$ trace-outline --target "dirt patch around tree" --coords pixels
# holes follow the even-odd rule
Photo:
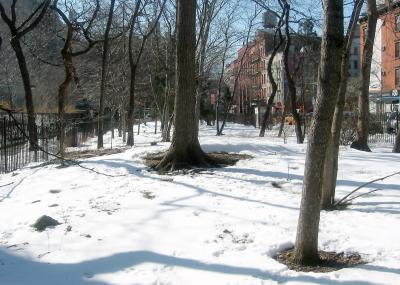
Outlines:
[[[210,152],[206,154],[217,166],[221,167],[228,166],[232,166],[234,165],[240,160],[250,159],[254,157],[251,156],[246,154],[242,154],[223,152]],[[158,152],[160,153],[149,154],[145,157],[144,158],[144,164],[149,167],[153,169],[155,169],[158,164],[159,164],[166,154],[166,152]]]
[[[366,263],[361,257],[358,253],[350,253],[346,254],[343,252],[338,253],[334,252],[319,251],[319,260],[316,264],[310,265],[298,265],[293,262],[293,248],[277,253],[273,258],[279,262],[286,265],[289,269],[297,271],[306,272],[316,272],[323,273],[335,271],[342,269],[364,264]]]

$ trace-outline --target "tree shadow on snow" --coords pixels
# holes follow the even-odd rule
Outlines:
[[[156,264],[164,266],[170,266],[223,274],[247,276],[265,280],[271,280],[281,283],[293,281],[304,282],[309,282],[315,284],[348,285],[373,285],[370,282],[358,280],[333,280],[328,277],[307,275],[290,276],[286,276],[266,271],[256,268],[235,266],[213,263],[207,263],[193,259],[176,257],[157,253],[150,251],[138,251],[119,253],[105,257],[82,262],[69,264],[57,263],[47,263],[30,260],[9,254],[9,253],[0,249],[0,254],[2,277],[0,284],[40,284],[35,282],[40,282],[41,285],[48,285],[52,284],[63,285],[85,285],[89,284],[102,285],[112,285],[109,283],[101,281],[96,281],[96,275],[116,273],[141,264],[148,263]],[[386,272],[393,269],[383,267],[377,268],[371,264],[372,268],[368,268],[364,265],[358,268],[364,268],[367,270],[376,270]],[[392,273],[398,274],[398,270]],[[6,273],[11,271],[12,274]]]

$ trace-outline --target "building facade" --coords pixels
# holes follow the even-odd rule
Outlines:
[[[360,74],[360,29],[359,25],[355,28],[355,32],[351,47],[349,58],[349,73],[350,77],[358,77]]]
[[[394,2],[382,1],[378,3],[379,20],[378,18],[374,43],[374,47],[370,77],[370,86],[371,112],[379,111],[388,112],[397,110],[399,101],[400,81],[400,2]],[[366,36],[367,28],[367,16],[360,19],[360,36],[361,58]]]
[[[257,32],[255,39],[247,45],[243,46],[238,52],[238,56],[228,67],[231,75],[230,84],[233,87],[236,81],[236,88],[230,88],[234,91],[234,100],[233,109],[235,113],[242,114],[252,114],[255,107],[261,107],[266,106],[268,100],[271,95],[272,87],[267,74],[267,65],[273,49],[274,39],[274,30],[270,29],[265,29]],[[319,60],[320,39],[313,33],[308,35],[294,34],[291,35],[291,46],[289,50],[288,61],[289,69],[296,83],[299,109],[306,109],[306,111],[312,111],[312,102],[315,95],[315,85],[317,76]],[[272,71],[274,79],[278,86],[274,101],[273,112],[289,108],[289,104],[287,98],[287,83],[283,55],[283,49],[285,45],[284,43],[275,56],[272,65]]]

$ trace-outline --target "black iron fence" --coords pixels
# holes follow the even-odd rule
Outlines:
[[[58,130],[57,125],[51,117],[50,115],[38,115],[36,124],[38,139],[38,149],[31,148],[27,137],[28,133],[27,120],[27,115],[22,113],[20,114],[6,115],[4,114],[0,116],[0,173],[5,173],[13,171],[22,167],[32,162],[40,162],[47,161],[49,157],[48,153],[57,152],[57,134]]]
[[[374,114],[371,114],[370,118],[369,133],[369,138],[368,142],[371,144],[377,144],[381,143],[394,144],[395,142],[396,135],[399,129],[399,119],[400,119],[398,111],[390,112]]]
[[[6,113],[0,113],[0,173],[6,173],[14,171],[34,162],[44,162],[55,158],[51,154],[59,154],[59,124],[56,114],[36,114],[36,125],[38,137],[38,148],[31,148],[28,139],[29,135],[27,123],[27,115],[23,113],[13,113],[12,116]],[[90,138],[96,136],[97,126],[97,120],[92,118],[83,117],[79,115],[69,115],[66,119],[66,133],[64,145],[67,147],[77,147],[82,145]],[[110,129],[110,120],[104,119],[104,128],[106,132]]]

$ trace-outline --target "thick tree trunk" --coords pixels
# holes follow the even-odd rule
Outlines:
[[[347,34],[345,38],[345,42],[346,48],[343,50],[341,66],[341,79],[338,94],[331,131],[331,138],[328,145],[325,161],[324,169],[322,195],[321,207],[325,210],[333,209],[334,204],[335,192],[338,168],[338,160],[341,128],[343,119],[343,113],[344,109],[348,78],[349,57],[351,49],[357,22],[362,8],[363,0],[356,1],[350,21]]]
[[[34,108],[33,99],[32,89],[29,71],[28,70],[26,60],[18,37],[14,36],[11,41],[11,45],[16,55],[20,71],[24,89],[25,93],[25,101],[27,113],[28,121],[28,131],[30,143],[30,150],[37,150],[38,146],[37,126],[35,121],[36,119]]]
[[[172,142],[169,150],[166,155],[157,167],[158,170],[174,170],[196,166],[205,166],[209,165],[210,161],[206,154],[201,149],[198,139],[198,132],[196,126],[196,120],[195,111],[196,105],[195,64],[195,30],[196,0],[178,0],[177,3],[177,66],[177,81],[175,101],[175,116],[174,123],[175,127]]]
[[[114,12],[115,0],[111,0],[106,27],[104,38],[103,46],[102,63],[101,80],[100,91],[100,95],[98,115],[98,139],[97,148],[103,148],[103,136],[104,128],[103,124],[104,124],[103,120],[104,110],[104,98],[106,90],[107,75],[108,67],[108,61],[109,35],[111,28]]]
[[[361,82],[360,94],[358,100],[358,109],[357,132],[357,138],[351,145],[352,148],[364,151],[371,151],[368,145],[369,125],[369,91],[371,67],[373,52],[375,35],[378,16],[378,12],[376,6],[376,0],[367,0],[367,13],[368,17],[367,26],[368,26],[364,44],[361,71]]]
[[[294,252],[293,261],[299,264],[310,264],[318,262],[318,238],[323,169],[329,136],[332,124],[333,114],[338,92],[338,88],[340,80],[340,66],[343,42],[343,0],[324,0],[324,6],[325,10],[324,29],[321,50],[321,60],[318,78],[318,98],[308,143],[303,184],[303,189],[297,233]]]

